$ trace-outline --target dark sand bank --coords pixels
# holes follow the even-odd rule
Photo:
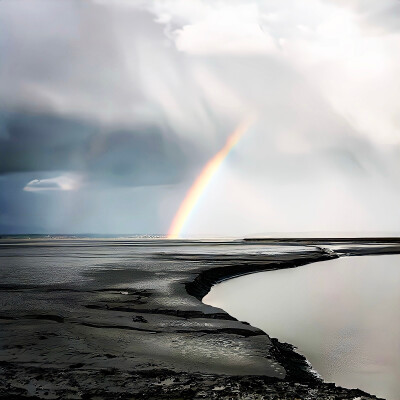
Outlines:
[[[304,399],[369,399],[376,398],[360,391],[338,388],[319,379],[304,358],[296,353],[290,345],[280,343],[262,331],[230,316],[222,310],[199,302],[214,283],[240,275],[283,268],[289,268],[338,257],[338,254],[377,254],[400,251],[400,242],[373,239],[369,242],[346,242],[334,252],[324,249],[325,241],[261,243],[257,241],[207,243],[203,242],[102,240],[0,240],[0,394],[1,398],[18,398],[30,396],[38,398],[163,398],[174,399],[183,398]]]

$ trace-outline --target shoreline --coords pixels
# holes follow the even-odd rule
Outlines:
[[[116,269],[109,267],[98,270],[88,269],[82,276],[91,278],[81,288],[74,288],[67,285],[50,285],[0,286],[0,296],[22,296],[21,304],[9,304],[9,310],[3,310],[0,315],[4,344],[0,354],[0,397],[58,398],[67,396],[75,398],[164,398],[230,398],[234,392],[237,399],[258,394],[270,399],[285,395],[287,399],[305,396],[309,398],[377,399],[360,390],[342,389],[316,376],[307,360],[290,345],[271,338],[262,330],[237,320],[222,310],[201,303],[201,299],[215,283],[238,276],[264,271],[296,267],[314,262],[338,258],[337,254],[314,245],[278,254],[219,254],[150,252],[138,259],[115,260]],[[43,244],[23,246],[8,246],[5,252],[19,255],[22,250],[30,257],[43,249]],[[381,248],[370,248],[370,255],[384,251],[387,242],[381,242]],[[31,313],[27,314],[23,299],[30,295]],[[41,301],[43,297],[62,306],[44,306]],[[59,246],[54,257],[60,257],[65,249]],[[112,250],[102,244],[99,248],[104,252]],[[138,257],[128,245],[128,255]],[[85,254],[98,249],[85,247]],[[68,243],[66,256],[71,257]],[[75,245],[75,253],[83,249]],[[132,261],[138,266],[132,270]],[[67,345],[69,356],[64,354]],[[396,250],[400,252],[400,240]]]
[[[337,254],[322,248],[320,256],[314,257],[306,257],[288,261],[274,262],[260,266],[246,264],[223,267],[215,267],[204,271],[199,274],[194,281],[185,284],[187,293],[201,301],[204,296],[210,291],[213,286],[223,281],[254,273],[272,271],[281,269],[296,268],[305,265],[322,261],[326,261],[339,258]],[[296,347],[288,343],[281,343],[278,338],[271,338],[275,348],[273,354],[279,363],[284,366],[286,373],[286,379],[289,381],[305,383],[324,383],[323,379],[313,370],[311,365],[305,357],[296,351]],[[264,333],[269,337],[268,332]]]

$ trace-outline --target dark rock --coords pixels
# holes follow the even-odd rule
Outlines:
[[[133,322],[145,323],[149,322],[142,316],[133,316],[132,319]]]

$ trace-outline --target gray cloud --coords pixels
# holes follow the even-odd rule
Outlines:
[[[367,27],[374,27],[383,32],[388,31],[398,31],[400,28],[400,2],[397,0],[383,0],[379,1],[369,0],[329,0],[333,3],[346,7],[351,7],[357,14],[362,23]]]
[[[62,1],[35,0],[23,2],[4,0],[0,4],[0,90],[2,94],[0,101],[0,224],[8,227],[13,224],[26,228],[27,224],[46,231],[110,231],[165,232],[168,224],[194,178],[206,162],[222,145],[238,123],[249,113],[256,112],[258,119],[223,163],[199,215],[187,232],[245,233],[253,231],[344,228],[366,221],[365,226],[391,226],[399,221],[400,215],[385,216],[381,209],[395,204],[400,192],[398,93],[400,66],[394,51],[398,45],[395,35],[388,35],[397,28],[397,18],[391,10],[399,4],[391,0],[381,2],[325,0],[255,1],[86,1]],[[59,177],[80,177],[77,190],[60,190]],[[335,207],[342,202],[347,208],[345,214]],[[370,189],[376,196],[367,196]]]
[[[156,126],[139,126],[122,129],[101,126],[97,123],[52,115],[21,113],[5,113],[0,120],[0,127],[5,134],[0,140],[0,173],[61,171],[74,172],[84,175],[87,184],[98,182],[113,185],[125,185],[129,186],[171,183],[181,179],[187,166],[187,161],[183,149],[185,143],[177,140],[170,131],[168,136]]]
[[[1,130],[6,134],[0,140],[0,173],[4,173],[34,171],[77,170],[84,167],[86,153],[94,136],[99,130],[98,126],[68,118],[58,117],[53,115],[11,112],[2,114],[0,121]]]

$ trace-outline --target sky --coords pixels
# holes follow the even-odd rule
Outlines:
[[[142,0],[1,0],[0,5],[0,233],[44,233],[165,234],[194,180],[241,122],[252,114],[255,119],[212,177],[186,221],[181,236],[231,236],[311,234],[400,234],[400,11],[399,0],[168,0],[162,1]]]

